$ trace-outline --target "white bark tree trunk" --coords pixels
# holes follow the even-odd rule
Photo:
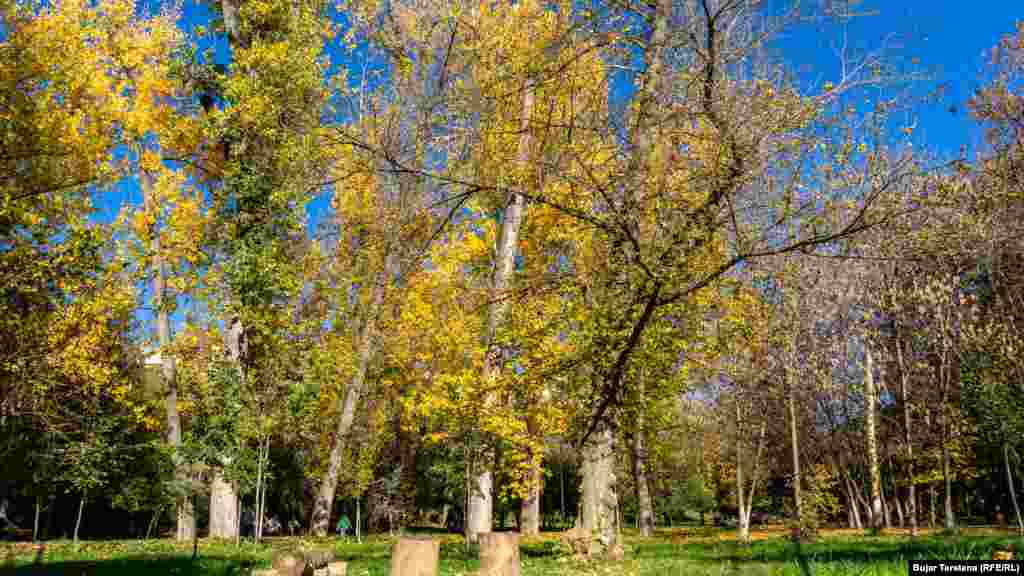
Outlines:
[[[39,529],[39,521],[41,509],[42,496],[37,495],[35,499],[35,505],[33,527],[33,542],[38,541]]]
[[[617,544],[617,516],[618,504],[615,489],[615,458],[614,431],[605,423],[594,434],[583,450],[582,475],[582,496],[580,506],[580,526],[595,537],[605,551]]]
[[[738,519],[738,537],[741,542],[750,542],[750,521],[752,513],[753,496],[756,492],[759,479],[760,464],[765,442],[767,423],[762,423],[758,436],[756,452],[754,457],[750,489],[746,490],[745,481],[743,474],[743,466],[746,458],[742,450],[742,442],[740,436],[743,425],[741,408],[737,399],[736,410],[736,427],[737,431],[736,450],[736,468]]]
[[[949,531],[956,530],[956,520],[953,512],[952,499],[952,478],[951,463],[949,422],[947,402],[948,402],[949,378],[946,353],[941,360],[940,375],[942,390],[942,401],[939,409],[940,425],[942,432],[941,466],[943,475],[944,491],[943,497],[944,515],[944,528]]]
[[[902,334],[897,331],[896,340],[897,364],[900,376],[900,398],[902,405],[905,453],[906,460],[908,488],[908,500],[907,513],[912,538],[918,535],[916,492],[914,477],[914,456],[911,429],[911,418],[908,387],[909,372],[904,358]]]
[[[73,537],[73,543],[77,545],[79,540],[79,531],[83,515],[83,511],[86,497],[82,496],[79,503],[74,530]]]
[[[877,530],[882,528],[884,519],[881,497],[881,485],[879,467],[879,460],[876,431],[876,413],[877,395],[873,371],[874,365],[870,344],[865,340],[864,344],[865,354],[865,436],[870,480],[871,502],[871,528]]]
[[[236,538],[238,534],[238,508],[236,492],[232,484],[224,480],[222,469],[216,468],[213,472],[210,488],[210,505],[209,536],[217,538]]]
[[[1016,494],[1010,465],[1009,444],[1004,442],[1003,447],[1003,451],[1005,471],[1012,503],[1014,508],[1015,515],[1018,526],[1018,534],[1024,534],[1024,522],[1022,518],[1020,509]]]
[[[793,472],[794,505],[795,509],[797,524],[802,529],[803,512],[802,489],[802,481],[800,465],[799,448],[799,440],[796,405],[796,397],[795,384],[791,381],[787,382],[788,394],[788,405],[790,429],[791,452],[792,456]],[[790,381],[789,371],[785,369],[786,379]]]
[[[528,479],[528,493],[522,502],[520,512],[519,530],[522,535],[536,535],[540,533],[541,521],[540,503],[543,484],[543,473],[540,459],[535,459],[531,464]],[[536,419],[527,415],[527,423],[528,433],[534,438],[538,433]]]
[[[323,478],[315,501],[310,530],[312,535],[323,537],[327,535],[343,456],[348,440],[348,436],[354,422],[356,408],[365,390],[367,370],[376,350],[377,328],[377,319],[383,307],[387,285],[397,272],[398,260],[393,247],[385,247],[384,269],[379,271],[375,276],[374,292],[359,335],[358,361],[356,369],[340,400],[339,413],[331,449],[327,471]]]
[[[521,195],[512,194],[505,209],[496,248],[495,264],[491,289],[485,337],[487,352],[485,356],[482,376],[483,382],[491,382],[498,378],[502,362],[502,351],[496,341],[498,331],[505,321],[509,305],[507,291],[511,287],[520,228],[525,209],[525,200]],[[492,528],[493,486],[493,473],[484,462],[487,458],[478,458],[476,462],[467,462],[471,489],[465,527],[467,542],[478,542],[479,534],[490,532]],[[523,168],[529,163],[530,146],[530,123],[534,102],[533,86],[528,83],[524,87],[520,121],[521,133],[518,151],[518,161]],[[485,406],[493,402],[494,398],[484,398]]]
[[[177,387],[175,358],[170,352],[171,338],[171,331],[166,299],[166,271],[161,251],[160,230],[151,229],[152,260],[155,273],[153,282],[154,304],[156,311],[156,324],[161,364],[161,382],[165,397],[165,407],[167,422],[167,431],[166,440],[173,449],[176,468],[176,480],[182,484],[187,484],[191,479],[179,453],[182,442],[179,412],[177,406]],[[185,541],[192,539],[196,529],[196,521],[192,504],[191,494],[178,497],[176,504],[176,540]],[[141,180],[145,196],[144,200],[147,211],[154,212],[159,209],[159,200],[155,194],[155,190],[149,175],[144,175]]]

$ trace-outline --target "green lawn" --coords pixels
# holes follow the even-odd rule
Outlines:
[[[627,532],[625,536],[627,559],[620,563],[591,562],[582,563],[561,556],[554,533],[522,545],[523,576],[558,575],[693,575],[722,576],[736,574],[766,575],[770,574],[830,576],[907,575],[907,559],[989,559],[993,548],[1012,544],[1024,550],[1024,540],[1001,534],[977,534],[949,537],[934,534],[912,542],[905,536],[874,537],[844,533],[826,535],[814,544],[802,544],[799,549],[778,533],[764,533],[751,546],[741,546],[731,539],[731,533],[711,532],[662,531],[656,538],[642,540]],[[69,542],[0,544],[3,555],[1,574],[79,574],[116,576],[145,575],[245,575],[255,568],[269,565],[274,549],[299,545],[300,540],[279,538],[262,545],[201,541],[199,560],[191,562],[191,547],[166,540],[89,542],[75,546]],[[349,576],[387,576],[391,541],[386,538],[375,538],[361,544],[332,539],[300,541],[309,546],[333,548],[340,559],[349,561]],[[467,552],[459,537],[438,535],[442,540],[440,573],[444,576],[472,575],[477,567],[473,552]]]

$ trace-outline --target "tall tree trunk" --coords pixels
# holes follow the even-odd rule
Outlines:
[[[617,496],[615,492],[615,457],[614,432],[611,426],[604,422],[593,434],[591,438],[584,447],[583,452],[580,516],[580,526],[598,539],[604,550],[608,550],[617,543]]]
[[[865,428],[871,495],[871,524],[873,530],[882,529],[884,520],[881,496],[881,484],[876,429],[876,418],[877,396],[873,370],[873,357],[870,345],[865,338],[864,344],[865,354]]]
[[[1024,521],[1022,521],[1021,513],[1017,498],[1010,466],[1009,444],[1004,441],[1003,448],[1004,464],[1008,487],[1014,509],[1016,519],[1018,526],[1018,534],[1024,534]]]
[[[566,524],[566,517],[567,515],[565,499],[565,463],[564,460],[559,464],[560,486],[560,506],[561,522],[563,526]]]
[[[790,429],[791,452],[792,456],[793,472],[794,505],[797,524],[802,531],[803,509],[801,483],[802,483],[800,466],[798,425],[797,420],[795,383],[787,381],[788,395],[788,406]],[[786,379],[791,380],[788,371],[784,369]]]
[[[929,495],[930,499],[929,522],[929,527],[934,528],[936,524],[936,503],[937,497],[936,495],[934,482],[929,482]]]
[[[356,408],[364,392],[368,367],[376,351],[377,329],[377,319],[383,307],[387,285],[397,271],[398,262],[392,245],[385,248],[385,254],[383,270],[379,270],[374,278],[373,294],[360,331],[358,342],[358,358],[356,369],[349,382],[344,394],[339,398],[338,415],[326,472],[323,478],[315,500],[310,529],[312,535],[322,537],[327,535],[343,456],[347,445],[349,433],[354,422]]]
[[[83,514],[84,505],[86,500],[84,495],[80,497],[80,499],[73,535],[73,543],[77,545],[79,540],[79,531]]]
[[[909,519],[911,534],[912,538],[918,534],[916,494],[914,475],[914,456],[911,429],[911,419],[908,387],[908,379],[909,375],[903,353],[903,345],[901,334],[897,332],[896,344],[897,360],[900,379],[900,399],[902,406],[903,425],[906,462],[906,471],[909,493],[907,515]]]
[[[830,455],[829,459],[835,473],[842,483],[848,505],[847,511],[848,515],[849,528],[861,529],[862,525],[860,517],[858,503],[854,491],[853,483],[845,471],[841,452],[838,461]]]
[[[519,516],[520,520],[519,530],[522,535],[535,535],[540,533],[541,512],[540,508],[543,483],[542,462],[538,455],[531,454],[531,461],[527,479],[528,487],[527,495],[522,502]],[[532,415],[527,415],[527,432],[531,438],[536,438],[539,432],[536,420]]]
[[[223,471],[219,468],[214,468],[210,488],[210,503],[209,536],[217,538],[236,538],[238,534],[238,507],[237,496],[234,486],[223,478]]]
[[[654,533],[654,515],[652,499],[650,493],[647,466],[648,457],[645,440],[644,399],[645,391],[642,376],[638,384],[640,398],[632,439],[632,453],[635,494],[638,506],[638,516],[639,530],[642,537],[651,537]]]
[[[502,351],[497,343],[496,337],[506,318],[509,306],[508,291],[511,286],[521,224],[525,208],[525,200],[520,194],[511,194],[504,212],[497,244],[485,337],[486,352],[482,375],[483,382],[490,383],[498,378],[502,365]],[[477,462],[468,462],[467,466],[472,473],[470,485],[473,491],[470,496],[465,529],[468,542],[478,542],[479,534],[490,532],[492,528],[493,486],[493,473],[481,458],[476,458]],[[534,103],[534,87],[528,82],[524,87],[520,122],[521,134],[518,146],[518,163],[525,169],[529,161],[530,149],[530,124]],[[491,397],[483,399],[485,408],[496,400]]]
[[[633,471],[636,496],[638,507],[638,520],[640,535],[648,538],[654,534],[654,518],[653,501],[651,497],[649,485],[649,478],[646,471],[647,452],[643,432],[637,429],[632,438],[633,460]]]
[[[906,525],[906,521],[900,497],[899,497],[898,488],[893,498],[894,502],[895,509],[897,514],[898,524],[900,528],[904,528]]]
[[[399,526],[401,530],[412,524],[416,510],[416,501],[415,497],[418,480],[418,473],[416,464],[420,435],[415,431],[409,431],[401,428],[401,417],[399,417],[399,429],[397,437],[399,438],[399,462],[400,466],[398,503],[399,515]]]
[[[735,446],[736,458],[736,488],[738,512],[738,541],[745,543],[749,542],[750,535],[749,530],[749,524],[745,510],[745,505],[743,467],[744,462],[742,450],[742,436],[743,422],[741,405],[738,396],[735,400],[735,409],[736,419],[735,423],[736,435],[736,442]]]
[[[223,480],[223,468],[214,468],[211,483],[210,509],[210,536],[225,538],[237,538],[239,530],[238,525],[239,512],[238,497],[235,486]],[[235,367],[243,386],[246,378],[246,370],[247,346],[243,322],[239,316],[234,315],[228,319],[224,335],[224,343],[228,362]],[[230,465],[232,459],[222,456],[222,467]]]
[[[170,352],[171,335],[166,288],[166,272],[161,250],[161,239],[159,230],[150,229],[152,244],[152,258],[155,274],[153,281],[154,305],[157,311],[156,324],[161,364],[161,382],[165,397],[165,407],[167,422],[167,442],[174,451],[174,457],[177,481],[183,485],[189,483],[188,471],[181,457],[180,452],[182,443],[179,412],[177,406],[177,387],[175,358]],[[178,497],[176,504],[176,539],[181,542],[191,539],[196,529],[196,522],[190,493]],[[155,189],[149,175],[144,175],[142,181],[147,211],[153,212],[159,209],[159,200],[155,195]]]
[[[852,512],[852,516],[854,524],[853,528],[860,529],[864,527],[860,515],[860,510],[852,481],[847,478],[845,483],[847,488],[847,493],[850,507]]]
[[[742,452],[742,443],[740,437],[742,426],[742,414],[740,406],[737,401],[736,413],[737,417],[736,470],[738,519],[738,539],[742,542],[746,543],[750,541],[750,526],[753,498],[756,491],[759,478],[760,464],[765,441],[767,422],[763,422],[760,429],[757,446],[752,469],[750,489],[746,490],[743,474],[743,467],[745,459]]]
[[[266,491],[267,477],[266,470],[269,458],[269,438],[264,438],[260,443],[258,449],[256,499],[256,523],[254,527],[254,535],[256,542],[260,542],[263,536],[265,509]]]
[[[42,496],[38,495],[35,498],[35,503],[32,541],[35,542],[38,540],[39,534],[39,519],[40,519]]]
[[[956,520],[953,512],[952,497],[952,480],[949,425],[948,409],[949,371],[946,352],[944,351],[940,367],[940,380],[942,388],[942,399],[939,409],[942,442],[941,455],[941,460],[944,488],[944,529],[951,531],[956,529]]]
[[[888,530],[892,528],[890,509],[884,487],[884,482],[880,482],[880,497],[882,504],[884,523],[884,528]]]
[[[253,530],[253,535],[256,542],[260,542],[260,522],[262,513],[261,506],[261,491],[263,478],[262,475],[263,470],[262,463],[262,442],[260,442],[257,454],[257,471],[255,501],[255,520]]]

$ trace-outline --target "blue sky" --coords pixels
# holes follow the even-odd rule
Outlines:
[[[954,157],[962,146],[974,151],[982,144],[980,132],[967,115],[966,101],[985,80],[989,50],[1001,37],[1014,31],[1016,21],[1024,19],[1024,0],[983,0],[972,2],[951,0],[847,0],[853,11],[866,14],[843,23],[832,20],[810,20],[787,29],[773,43],[772,49],[784,62],[785,68],[794,73],[802,87],[818,87],[839,77],[839,61],[834,50],[844,39],[854,55],[886,46],[885,61],[898,68],[925,74],[927,79],[858,94],[857,98],[891,98],[899,94],[921,99],[943,86],[942,96],[933,101],[917,103],[895,120],[915,124],[914,141],[925,150],[944,158]],[[141,203],[141,194],[134,183],[129,182],[101,195],[99,219],[107,221],[123,206]],[[187,29],[208,19],[209,9],[196,2],[185,2],[182,26]],[[307,208],[311,232],[328,209],[329,199],[321,196]],[[770,0],[771,9],[776,11],[791,4],[791,0]],[[227,57],[226,46],[217,46],[217,60],[224,61]],[[160,0],[143,0],[140,4],[153,5]]]
[[[900,68],[924,73],[929,77],[907,86],[915,96],[922,97],[943,85],[943,94],[938,101],[915,106],[912,112],[916,120],[915,141],[927,150],[943,155],[957,154],[962,144],[973,150],[981,143],[980,132],[969,119],[965,103],[985,80],[989,51],[1002,36],[1014,32],[1016,22],[1024,19],[1024,3],[1017,0],[980,0],[973,2],[958,0],[865,0],[852,7],[854,11],[868,15],[852,19],[844,26],[834,22],[807,23],[783,33],[777,42],[790,69],[799,71],[803,82],[819,82],[836,79],[840,73],[834,48],[842,42],[844,27],[850,48],[856,51],[870,51],[887,44],[886,60]],[[896,95],[897,86],[886,90],[889,97]]]
[[[910,114],[901,114],[901,120],[916,121],[915,140],[924,148],[943,156],[955,155],[963,144],[973,151],[981,142],[980,132],[968,118],[965,102],[984,79],[988,52],[1001,36],[1013,32],[1016,20],[1024,19],[1024,3],[1016,0],[982,0],[974,2],[954,0],[846,0],[855,12],[866,14],[842,24],[825,20],[811,21],[791,27],[775,40],[775,48],[790,70],[797,73],[801,84],[818,86],[839,76],[838,61],[834,50],[845,34],[852,52],[871,51],[888,44],[885,59],[897,67],[926,74],[928,79],[916,81],[910,85],[892,86],[885,90],[887,98],[907,89],[916,97],[923,97],[943,85],[944,91],[939,100],[914,106]],[[109,216],[122,206],[139,202],[141,197],[136,186],[127,184],[103,196],[101,210]],[[208,9],[197,2],[185,2],[183,28],[207,20]],[[312,226],[327,209],[327,201],[321,198],[308,208]],[[791,5],[791,0],[771,0],[772,10]],[[226,59],[227,53],[223,46],[217,46],[217,60]]]

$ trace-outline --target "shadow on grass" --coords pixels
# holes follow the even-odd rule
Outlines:
[[[559,542],[555,541],[545,541],[535,543],[525,544],[520,547],[520,555],[527,558],[553,558],[561,556],[562,552]]]
[[[812,543],[795,544],[783,538],[758,541],[745,545],[735,542],[691,542],[679,544],[663,543],[639,544],[636,548],[636,557],[641,559],[674,558],[709,564],[734,563],[749,563],[798,564],[801,573],[808,574],[814,565],[838,563],[863,565],[885,563],[901,563],[909,560],[944,559],[989,559],[993,549],[1013,542],[1020,550],[1024,545],[1024,539],[1009,537],[989,537],[973,536],[951,537],[936,536],[913,540],[866,536],[861,538],[827,539]]]
[[[196,575],[221,576],[248,575],[258,563],[254,560],[218,557],[201,557],[194,562],[189,557],[177,556],[134,556],[105,560],[75,560],[36,562],[16,567],[12,562],[6,562],[0,569],[0,575],[7,576],[79,575],[84,576],[127,576],[131,575],[148,576],[164,575],[177,576]]]

